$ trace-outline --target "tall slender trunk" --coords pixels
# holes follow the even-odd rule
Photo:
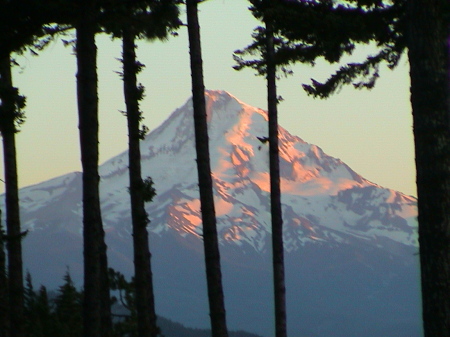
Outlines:
[[[267,89],[269,125],[268,129],[269,133],[270,190],[271,208],[272,238],[273,273],[275,313],[275,327],[276,337],[287,337],[285,285],[284,258],[283,233],[283,225],[281,201],[280,180],[279,155],[278,134],[278,116],[277,105],[278,103],[276,81],[276,68],[274,54],[273,28],[271,22],[266,22]]]
[[[96,5],[95,1],[84,1],[80,9],[80,14],[77,26],[77,87],[79,126],[81,159],[83,171],[83,226],[84,260],[84,302],[83,307],[84,337],[110,336],[112,328],[110,312],[110,303],[108,282],[106,248],[100,208],[98,162],[98,104],[96,59],[97,53],[95,39],[96,26],[95,21]]]
[[[9,337],[9,325],[8,302],[8,290],[6,268],[5,241],[2,222],[2,212],[0,209],[0,337]]]
[[[207,282],[211,324],[212,334],[213,337],[227,337],[228,333],[226,323],[226,314],[225,310],[221,271],[216,222],[210,161],[205,98],[200,37],[200,29],[198,19],[198,11],[197,4],[198,0],[186,0],[190,54],[192,87],[194,116],[195,136],[200,197],[203,226],[203,236]]]
[[[0,116],[2,139],[3,137],[3,148],[5,183],[6,215],[7,235],[8,265],[8,279],[9,301],[10,327],[10,337],[19,337],[24,336],[24,324],[23,313],[24,309],[23,286],[23,275],[22,252],[21,242],[22,236],[20,222],[17,169],[15,139],[15,112],[14,91],[12,83],[10,56],[0,59],[0,85],[3,89],[2,102],[2,115]]]
[[[448,92],[449,80],[449,52],[447,43],[448,23],[444,18],[445,1],[411,0],[408,4],[409,25],[408,38],[409,59],[410,63],[411,95],[415,144],[419,221],[419,234],[424,325],[425,337],[448,336],[450,329],[450,214],[450,111]]]
[[[130,27],[123,29],[123,70],[124,92],[126,107],[126,113],[128,125],[129,149],[129,170],[131,209],[132,218],[135,276],[136,305],[138,324],[138,337],[154,337],[158,335],[154,300],[153,283],[151,267],[151,256],[149,248],[148,233],[146,228],[148,221],[143,194],[143,182],[141,172],[140,133],[140,127],[141,113],[139,109],[139,92],[137,86],[137,75],[138,68],[135,51],[135,36]]]

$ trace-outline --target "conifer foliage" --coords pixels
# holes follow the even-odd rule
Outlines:
[[[274,18],[273,14],[276,8],[271,1],[266,0],[260,3],[265,6],[260,16],[256,16],[264,22],[264,27],[258,27],[253,35],[255,42],[244,51],[236,51],[234,57],[238,64],[234,69],[239,70],[245,67],[250,67],[256,69],[259,75],[265,75],[267,83],[268,124],[270,187],[270,194],[272,233],[272,250],[274,295],[275,333],[276,337],[287,337],[286,307],[286,296],[284,262],[283,225],[281,199],[278,133],[278,108],[279,98],[277,94],[277,76],[276,47],[279,50],[280,39],[276,37],[274,27]],[[244,61],[243,56],[247,54],[254,55],[258,54],[261,58],[256,60]]]
[[[24,290],[24,304],[26,320],[25,329],[25,335],[31,337],[79,337],[84,336],[83,331],[83,317],[82,313],[83,293],[77,289],[71,278],[69,271],[67,271],[63,278],[63,283],[56,292],[48,293],[46,288],[42,285],[37,292],[33,286],[31,275],[27,273]],[[127,282],[122,274],[111,269],[108,275],[110,282],[112,291],[117,291],[122,297],[121,306],[123,303],[130,312],[125,315],[118,315],[121,317],[116,322],[111,332],[114,337],[137,336],[137,324],[134,286],[132,282]],[[114,296],[112,302],[117,300]]]
[[[292,1],[288,0],[272,0],[270,4],[270,11],[273,19],[276,53],[275,58],[277,66],[287,74],[291,74],[290,65],[298,62],[314,66],[317,59],[322,58],[331,63],[338,63],[344,55],[352,55],[358,44],[376,43],[376,51],[374,55],[370,55],[362,62],[354,62],[344,65],[324,83],[313,80],[311,84],[303,85],[304,89],[310,94],[324,99],[348,83],[359,89],[373,87],[379,75],[380,64],[386,64],[389,68],[393,68],[397,65],[406,46],[405,36],[402,32],[405,28],[405,0],[396,1],[388,4],[377,0],[349,0],[337,2],[325,0]],[[237,63],[235,70],[250,67],[257,70],[261,75],[266,73],[264,58],[251,59],[256,54],[262,49],[264,29],[258,26],[253,33],[254,42],[245,48],[234,53],[234,57]],[[268,3],[262,0],[249,0],[253,4],[250,8],[254,16],[261,20],[268,9]]]
[[[26,277],[24,296],[25,300],[25,314],[27,318],[25,326],[25,333],[27,337],[84,337],[82,327],[82,304],[83,292],[75,287],[68,270],[63,278],[63,284],[55,291],[48,292],[43,285],[36,291],[33,286],[31,275],[28,273]],[[111,301],[114,305],[112,337],[139,337],[136,301],[136,290],[134,278],[127,280],[123,274],[110,268],[108,272],[110,288],[112,294]],[[204,337],[211,336],[211,330],[187,328],[178,323],[176,323],[158,316],[158,322],[164,327],[162,332],[158,327],[158,334],[168,337],[193,336],[200,336]],[[230,332],[230,337],[259,337],[259,336],[241,331]]]
[[[18,94],[18,89],[13,86],[12,77],[10,54],[8,54],[0,59],[0,130],[3,142],[3,156],[5,180],[6,224],[6,242],[8,253],[8,278],[9,326],[17,327],[10,330],[10,337],[19,337],[23,336],[23,274],[22,251],[22,238],[24,234],[21,232],[18,187],[17,163],[15,134],[17,131],[17,125],[21,124],[24,118],[23,111],[25,104],[25,98]]]
[[[60,334],[64,336],[73,337],[81,336],[83,324],[81,311],[82,305],[82,295],[76,288],[68,270],[63,278],[64,282],[62,286],[60,286],[54,301],[55,308],[54,309],[55,320]]]
[[[285,283],[284,260],[283,225],[281,199],[280,174],[278,128],[278,102],[276,80],[275,50],[274,45],[273,26],[269,10],[264,18],[266,31],[265,37],[266,41],[266,50],[265,54],[267,63],[266,68],[268,112],[269,149],[270,189],[271,211],[272,235],[272,250],[275,315],[275,337],[287,337],[286,309],[286,294]]]
[[[164,39],[181,24],[178,18],[180,0],[84,0],[76,2],[64,0],[38,2],[31,0],[18,1],[0,0],[0,132],[2,137],[5,178],[6,233],[3,232],[0,211],[0,337],[87,336],[105,337],[120,336],[156,337],[160,332],[156,325],[147,225],[149,220],[143,204],[155,196],[151,179],[144,180],[141,175],[139,142],[145,135],[139,103],[144,93],[143,86],[137,83],[137,74],[143,66],[136,60],[135,39]],[[314,65],[318,57],[335,64],[344,56],[352,54],[359,44],[373,44],[375,52],[363,61],[341,65],[324,83],[314,80],[302,87],[313,97],[327,98],[345,85],[369,89],[373,88],[380,74],[379,69],[383,64],[392,69],[397,66],[402,56],[407,53],[410,65],[411,95],[416,157],[419,216],[419,233],[425,337],[446,336],[450,330],[450,218],[450,117],[449,41],[450,3],[446,0],[250,0],[252,14],[264,24],[254,30],[252,45],[234,53],[237,70],[248,67],[267,77],[268,89],[273,255],[277,337],[286,337],[286,323],[282,226],[278,154],[276,71],[292,74],[290,65],[298,62]],[[49,34],[71,27],[76,29],[77,83],[79,125],[83,178],[84,293],[77,291],[69,274],[65,275],[63,284],[54,296],[49,295],[43,286],[36,293],[29,274],[23,287],[22,242],[24,236],[20,224],[15,135],[24,118],[25,99],[13,85],[11,71],[13,53],[22,52],[30,45],[40,49],[50,41]],[[134,247],[135,277],[130,283],[119,273],[108,271],[105,237],[100,210],[98,160],[98,106],[95,35],[104,32],[123,39],[123,76],[129,137],[130,191]],[[227,331],[209,152],[198,9],[199,0],[185,0],[189,38],[197,163],[202,217],[205,260],[212,332],[213,337],[228,337]],[[131,313],[113,329],[109,282],[119,294],[122,303]]]
[[[372,89],[379,76],[379,67],[383,64],[392,69],[397,66],[402,55],[407,53],[410,67],[412,113],[413,117],[416,160],[419,219],[419,233],[424,329],[426,337],[447,336],[450,329],[450,256],[448,248],[450,244],[450,219],[448,213],[450,206],[450,106],[449,53],[448,40],[450,33],[450,3],[446,0],[408,0],[390,1],[368,0],[348,0],[336,2],[327,0],[272,0],[270,4],[276,38],[276,64],[287,73],[291,73],[289,65],[296,62],[313,64],[319,56],[331,63],[339,62],[345,54],[352,54],[358,44],[374,44],[377,50],[363,61],[343,65],[324,83],[315,80],[302,86],[313,97],[326,98],[348,83],[358,89]],[[264,75],[267,70],[263,59],[245,59],[256,54],[262,47],[264,29],[260,27],[254,32],[254,42],[243,50],[236,51],[234,57],[238,64],[235,68],[251,67]],[[253,14],[261,20],[268,6],[266,1],[251,0]]]
[[[25,294],[25,314],[27,318],[25,328],[26,336],[35,337],[50,337],[57,336],[82,337],[82,295],[75,287],[68,271],[64,277],[64,282],[54,294],[49,295],[45,286],[41,286],[38,292],[34,290],[32,280],[29,272],[26,277]]]
[[[153,279],[151,265],[151,255],[149,245],[147,227],[149,222],[148,215],[145,209],[145,202],[150,202],[156,194],[150,176],[146,180],[142,180],[140,142],[145,136],[147,129],[145,125],[141,126],[142,116],[139,105],[144,96],[144,87],[137,82],[137,75],[144,65],[137,60],[136,53],[136,38],[145,38],[149,40],[158,38],[165,39],[172,30],[178,28],[180,22],[178,18],[178,8],[173,1],[156,1],[150,0],[139,3],[135,6],[128,6],[113,8],[106,12],[105,26],[107,31],[111,31],[114,37],[122,37],[122,57],[123,71],[120,75],[122,76],[126,109],[123,113],[127,118],[129,148],[128,148],[131,213],[133,232],[133,250],[135,270],[135,279],[134,283],[136,295],[136,309],[139,337],[156,337],[158,333],[154,300]],[[120,18],[114,21],[113,17]]]
[[[31,46],[41,50],[50,39],[47,35],[52,29],[44,27],[41,17],[34,12],[32,2],[25,1],[21,2],[0,0],[0,7],[0,130],[3,146],[4,179],[5,187],[6,219],[6,234],[3,238],[2,243],[6,243],[8,254],[8,276],[7,280],[8,285],[4,285],[0,295],[2,311],[7,308],[7,312],[3,312],[0,325],[0,333],[12,337],[20,337],[24,335],[23,302],[23,277],[22,254],[22,239],[25,233],[21,231],[19,202],[16,145],[15,135],[18,131],[18,126],[24,122],[25,97],[20,95],[18,89],[13,86],[11,67],[14,63],[12,59],[12,54],[22,52]],[[2,282],[6,281],[1,275]],[[7,300],[8,306],[4,305]]]

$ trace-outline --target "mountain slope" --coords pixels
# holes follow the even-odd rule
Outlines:
[[[282,199],[284,213],[289,331],[292,336],[420,336],[420,302],[418,281],[416,199],[367,181],[338,159],[326,155],[323,151],[280,128],[280,155]],[[268,147],[263,138],[267,136],[267,114],[263,111],[245,104],[226,92],[209,90],[207,97],[211,160],[228,317],[232,328],[243,329],[267,336],[272,332]],[[200,213],[193,132],[192,105],[191,100],[175,111],[163,124],[148,135],[141,145],[143,175],[153,177],[158,195],[147,208],[151,221],[149,226],[153,256],[157,309],[160,314],[191,326],[205,326],[208,320],[203,267]],[[25,241],[25,261],[35,280],[53,285],[68,264],[76,280],[81,278],[81,173],[72,173],[49,181],[22,189],[20,193],[23,225],[31,230]],[[128,185],[127,156],[126,151],[100,166],[102,209],[111,265],[130,274],[132,270],[131,237]]]

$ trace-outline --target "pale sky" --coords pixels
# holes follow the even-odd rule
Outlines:
[[[293,76],[278,81],[278,90],[285,100],[279,107],[279,123],[291,133],[322,148],[328,155],[339,158],[368,180],[410,195],[416,195],[411,109],[409,99],[409,79],[406,55],[395,72],[383,67],[377,87],[371,91],[358,91],[349,87],[327,100],[314,99],[304,94],[301,84],[309,82],[311,76],[322,81],[337,67],[318,62],[317,67],[295,66]],[[27,55],[17,58],[23,68],[14,70],[14,83],[27,98],[26,121],[17,137],[19,180],[20,187],[38,183],[63,174],[81,170],[79,147],[75,76],[76,72],[76,61],[71,49],[63,47],[60,41],[51,45],[38,57]],[[265,78],[255,76],[253,71],[249,69],[238,72],[233,69],[232,51],[249,45],[253,28],[259,24],[247,9],[249,3],[244,0],[210,0],[200,5],[200,17],[206,89],[226,90],[249,105],[267,109]],[[138,78],[146,88],[146,97],[141,106],[145,118],[144,122],[152,131],[191,96],[191,91],[187,32],[184,26],[179,31],[179,36],[163,43],[139,41],[138,58],[147,66]],[[115,72],[120,71],[121,65],[117,60],[121,55],[121,41],[112,41],[106,36],[97,36],[98,53],[100,132],[100,164],[127,149],[126,119],[118,111],[124,109],[121,79]],[[0,177],[3,177],[3,164],[0,165]],[[1,183],[0,192],[5,191]]]

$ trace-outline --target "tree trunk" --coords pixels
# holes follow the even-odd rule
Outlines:
[[[106,248],[102,223],[99,194],[98,153],[98,103],[97,84],[95,30],[96,26],[95,21],[96,6],[95,1],[85,1],[80,11],[79,21],[77,25],[77,85],[80,145],[81,157],[83,172],[83,229],[84,251],[84,302],[83,306],[84,332],[84,337],[105,336],[110,336],[112,327],[110,312],[110,302],[108,282]]]
[[[149,248],[148,233],[146,228],[148,221],[143,194],[143,182],[141,174],[140,127],[141,113],[139,109],[139,91],[137,87],[137,76],[138,68],[135,51],[135,40],[134,33],[129,29],[123,29],[123,69],[124,91],[128,126],[129,146],[129,169],[131,209],[132,219],[135,274],[136,307],[138,323],[138,337],[155,337],[159,334],[157,326],[154,300],[153,283],[151,267],[151,256]]]
[[[436,1],[426,0],[411,0],[408,4],[409,25],[408,40],[411,86],[411,100],[413,116],[416,160],[419,219],[419,234],[424,327],[425,337],[449,336],[450,328],[450,203],[450,116],[448,88],[449,53],[447,43],[448,24],[444,17],[445,0]]]
[[[9,337],[9,325],[8,302],[8,287],[7,283],[8,281],[6,271],[5,240],[2,223],[2,212],[0,209],[0,337]]]
[[[205,100],[200,35],[200,29],[198,19],[197,0],[186,0],[190,55],[193,100],[195,135],[200,198],[203,226],[203,238],[209,303],[212,337],[227,337],[228,333],[226,323],[226,314],[225,310],[218,242],[210,163],[209,146]]]
[[[15,105],[14,90],[12,82],[10,59],[9,55],[0,60],[0,87],[3,87],[2,104],[1,126],[1,130],[3,141],[3,148],[5,183],[6,214],[7,236],[8,264],[8,275],[10,326],[10,337],[19,337],[24,336],[23,315],[24,306],[23,291],[23,276],[22,253],[21,241],[22,237],[20,222],[19,200],[18,193],[18,183],[16,157],[15,138]]]
[[[287,337],[286,324],[286,312],[284,258],[283,233],[283,225],[281,201],[280,180],[279,155],[278,134],[278,116],[277,107],[278,101],[276,83],[276,68],[274,56],[273,29],[270,22],[266,22],[267,89],[269,125],[268,129],[269,133],[269,152],[270,174],[270,188],[271,210],[272,234],[273,275],[274,287],[275,317],[275,327],[276,337]]]

